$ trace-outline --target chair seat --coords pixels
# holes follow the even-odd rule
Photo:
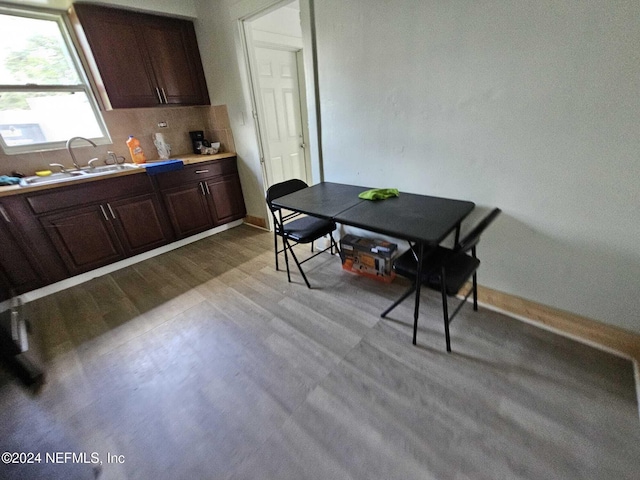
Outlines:
[[[442,266],[445,266],[445,288],[447,295],[452,296],[456,295],[470,277],[479,267],[480,261],[472,256],[462,253],[453,254],[453,250],[443,247],[438,247],[432,251],[426,252],[423,260],[422,283],[430,288],[441,291],[440,279]],[[408,278],[415,279],[417,272],[417,262],[412,251],[408,250],[394,261],[394,269],[400,275]]]
[[[309,216],[299,218],[288,223],[284,224],[284,234],[290,239],[302,244],[311,242],[334,231],[336,227],[335,223],[331,221]],[[276,233],[281,234],[280,229],[276,228]]]
[[[462,240],[458,241],[457,237],[460,232],[460,225],[457,226],[456,245],[451,249],[438,246],[425,252],[422,261],[420,285],[416,281],[418,263],[414,252],[410,249],[394,261],[394,270],[400,275],[412,280],[411,288],[387,309],[381,314],[383,318],[416,290],[418,286],[423,284],[427,287],[441,292],[447,352],[451,352],[449,325],[471,295],[473,295],[473,309],[478,310],[477,293],[477,280],[476,271],[481,263],[476,256],[476,247],[480,240],[481,234],[495,219],[501,212],[500,208],[495,208],[480,221]],[[449,315],[447,296],[455,296],[469,279],[473,280],[470,289],[464,295],[451,315]],[[413,342],[415,346],[417,333],[419,305],[420,296],[416,296],[416,304],[414,312]]]

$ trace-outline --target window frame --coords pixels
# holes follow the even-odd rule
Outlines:
[[[92,137],[91,140],[98,145],[105,145],[112,144],[112,140],[105,122],[96,97],[92,88],[92,84],[79,54],[79,48],[68,15],[62,11],[14,6],[0,3],[0,14],[5,15],[44,20],[55,21],[62,37],[68,57],[79,78],[80,83],[73,85],[52,85],[30,84],[23,85],[5,84],[0,84],[0,95],[4,92],[56,92],[81,93],[85,94],[102,135],[98,137]],[[0,149],[5,155],[12,155],[57,150],[66,148],[66,140],[61,141],[12,146],[8,146],[0,135]]]

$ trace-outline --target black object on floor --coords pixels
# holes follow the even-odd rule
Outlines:
[[[28,334],[27,321],[24,317],[23,310],[21,304],[14,298],[12,301],[12,307],[0,313],[0,357],[10,370],[14,374],[22,381],[24,385],[35,390],[39,389],[44,382],[45,378],[44,372],[28,354]]]

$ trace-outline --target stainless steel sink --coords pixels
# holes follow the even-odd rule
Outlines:
[[[19,185],[24,187],[66,182],[71,182],[80,179],[110,174],[127,170],[137,169],[138,165],[128,164],[121,164],[117,165],[108,165],[92,167],[84,167],[79,170],[70,170],[63,172],[54,173],[48,176],[35,176],[25,177],[21,179]]]
[[[134,164],[118,164],[116,165],[109,165],[97,166],[92,168],[88,167],[83,168],[82,171],[89,175],[94,175],[106,173],[111,173],[126,170],[138,169],[139,167]]]

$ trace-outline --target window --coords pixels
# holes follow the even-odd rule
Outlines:
[[[6,155],[64,148],[67,139],[76,136],[88,137],[98,144],[112,143],[87,79],[73,45],[62,13],[54,13],[0,6],[0,98],[0,147]]]

